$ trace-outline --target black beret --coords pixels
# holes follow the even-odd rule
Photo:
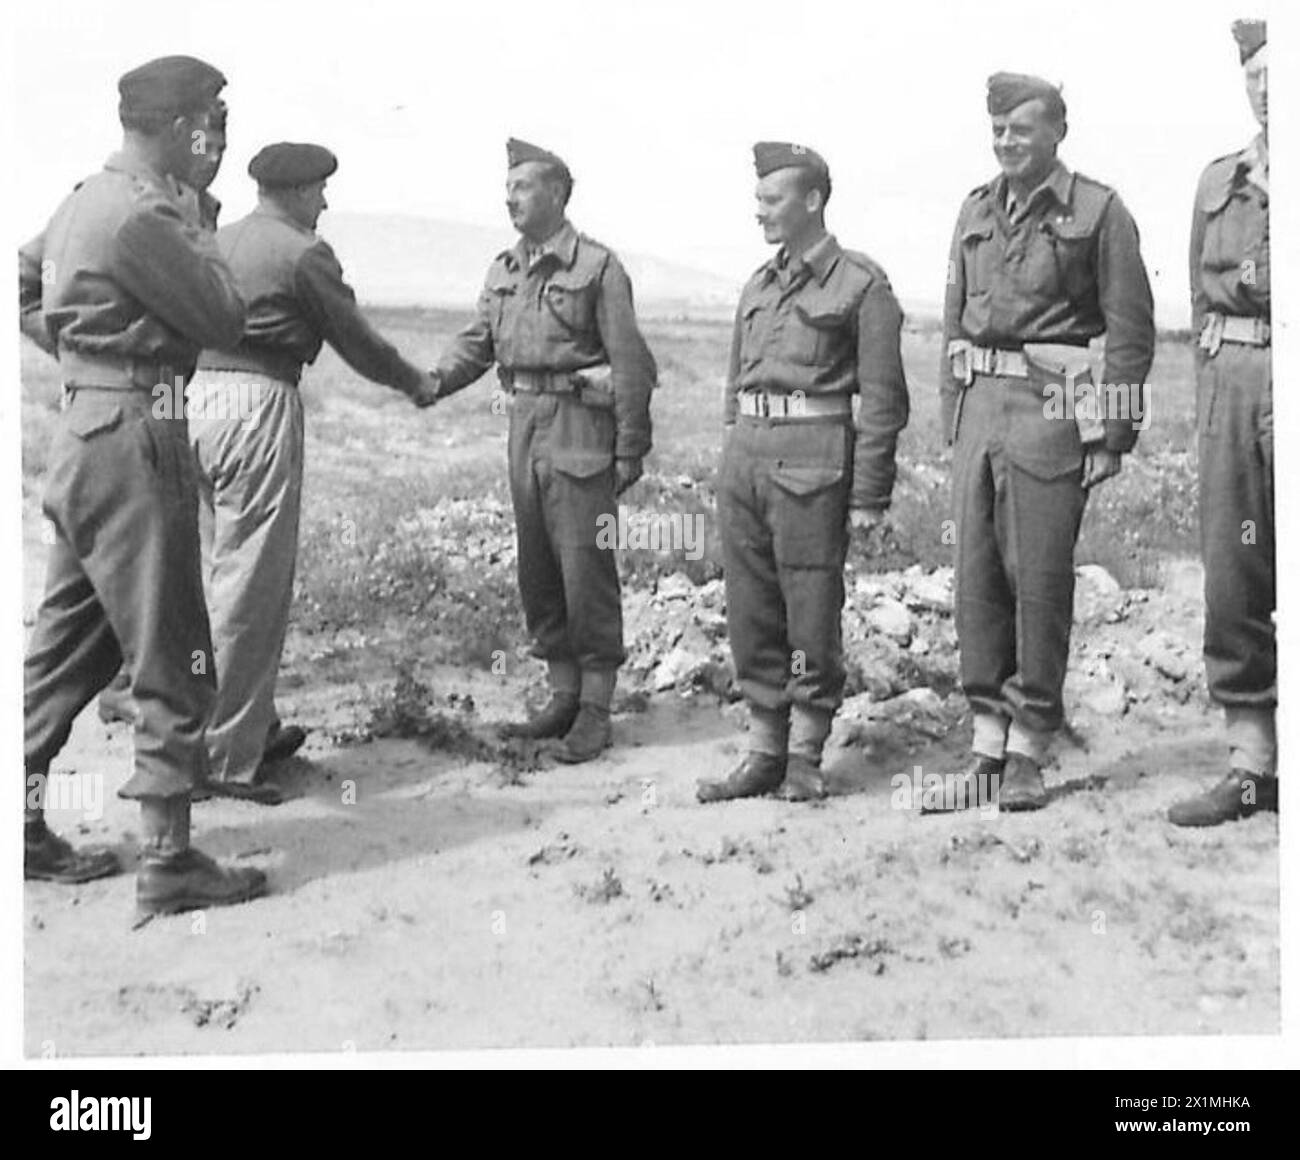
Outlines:
[[[1042,99],[1050,112],[1063,120],[1066,110],[1060,88],[1041,78],[1029,75],[1004,72],[999,72],[989,77],[987,84],[987,108],[990,115],[1003,115],[1029,100]]]
[[[270,187],[290,187],[308,184],[328,178],[338,168],[338,160],[330,150],[316,144],[281,142],[265,146],[254,156],[249,165],[248,172],[260,185]]]
[[[783,142],[758,142],[753,147],[755,170],[760,179],[777,170],[792,167],[814,170],[829,180],[829,167],[823,158],[813,150],[803,145]]]
[[[198,111],[212,104],[227,81],[220,71],[205,62],[189,56],[175,55],[152,60],[124,74],[118,81],[121,112],[182,115]]]
[[[1240,19],[1232,23],[1232,33],[1238,45],[1240,61],[1243,65],[1266,43],[1266,21],[1259,19]]]
[[[539,162],[559,168],[567,175],[569,171],[564,161],[558,155],[519,139],[511,138],[507,142],[507,165],[509,169],[528,162]]]

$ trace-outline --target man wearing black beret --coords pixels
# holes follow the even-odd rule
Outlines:
[[[1239,20],[1233,26],[1249,100],[1261,130],[1249,146],[1212,162],[1202,175],[1196,196],[1189,252],[1194,331],[1197,336],[1199,502],[1206,605],[1204,655],[1210,696],[1225,712],[1229,772],[1206,793],[1171,806],[1169,820],[1184,827],[1213,825],[1278,808],[1276,715],[1277,684],[1275,531],[1274,527],[1268,116],[1266,24],[1261,20]]]
[[[339,164],[333,153],[320,145],[288,142],[266,146],[250,161],[249,172],[259,186],[259,205],[250,215],[217,231],[217,243],[247,304],[247,325],[236,341],[204,349],[187,395],[191,439],[198,462],[208,603],[216,658],[217,696],[207,734],[211,766],[210,792],[272,805],[284,795],[275,780],[276,764],[294,753],[306,739],[300,726],[282,726],[275,704],[275,685],[289,617],[297,552],[304,451],[303,413],[299,385],[304,365],[313,362],[327,341],[358,374],[407,394],[418,407],[429,404],[436,394],[427,374],[410,363],[364,319],[332,249],[314,230],[326,203],[324,186]]]
[[[58,359],[66,398],[50,452],[44,507],[55,537],[48,556],[46,590],[30,640],[25,670],[26,877],[76,883],[117,871],[114,856],[79,852],[46,829],[43,813],[50,763],[65,744],[75,717],[126,661],[136,708],[134,774],[118,792],[141,803],[143,848],[137,883],[137,905],[148,914],[237,903],[264,892],[267,877],[253,867],[224,868],[189,845],[192,788],[206,777],[205,723],[212,703],[211,639],[201,585],[196,486],[184,417],[157,411],[157,391],[184,379],[201,346],[236,342],[244,327],[244,307],[230,271],[199,218],[198,203],[181,184],[193,180],[195,135],[203,132],[226,79],[214,67],[190,57],[172,56],[149,62],[122,77],[119,86],[124,148],[69,195],[42,234],[20,250],[20,320],[23,332]]]
[[[987,103],[1000,175],[972,191],[961,207],[950,251],[940,383],[944,429],[953,445],[954,503],[957,541],[955,614],[962,685],[974,714],[973,754],[949,795],[922,803],[927,812],[985,803],[997,786],[999,806],[1008,810],[1037,810],[1048,801],[1042,772],[1049,741],[1064,719],[1062,691],[1068,661],[1074,586],[1074,548],[1089,490],[1120,470],[1123,454],[1133,448],[1145,410],[1143,390],[1155,343],[1152,298],[1133,219],[1113,189],[1067,168],[1056,155],[1066,131],[1066,106],[1058,88],[1037,77],[1000,72],[989,79]],[[1091,370],[1089,343],[1104,336],[1104,369],[1099,382]]]
[[[796,144],[762,142],[755,146],[757,218],[777,254],[753,275],[741,293],[724,396],[724,449],[718,486],[729,638],[749,717],[748,754],[725,779],[700,781],[698,800],[712,802],[779,791],[787,800],[810,801],[825,796],[821,757],[846,682],[840,625],[850,525],[870,537],[884,526],[895,477],[895,449],[910,410],[900,351],[901,312],[882,267],[863,254],[843,249],[825,227],[825,206],[832,188],[828,165],[815,151]]]
[[[630,279],[612,250],[576,231],[565,215],[574,180],[566,164],[556,154],[513,138],[507,144],[507,208],[521,241],[492,261],[478,305],[478,318],[458,335],[434,371],[444,398],[468,386],[496,363],[501,384],[510,397],[509,471],[517,534],[517,568],[526,621],[537,655],[547,662],[551,697],[539,714],[506,728],[508,735],[562,739],[556,757],[571,764],[592,760],[611,743],[610,707],[617,671],[625,658],[620,588],[614,552],[600,543],[599,528],[617,515],[617,496],[635,483],[651,445],[650,399],[658,370],[636,322]]]

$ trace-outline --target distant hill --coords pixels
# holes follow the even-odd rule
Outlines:
[[[330,212],[321,223],[321,233],[337,251],[347,276],[361,300],[372,304],[465,307],[475,303],[490,259],[517,240],[514,231],[421,217]],[[726,277],[668,262],[652,256],[619,252],[634,285],[639,313],[658,316],[730,314],[741,287]]]

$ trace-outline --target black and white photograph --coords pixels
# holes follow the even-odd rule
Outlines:
[[[1295,467],[1273,447],[1300,430],[1300,403],[1273,400],[1273,365],[1299,366],[1288,325],[1300,287],[1295,82],[1300,21],[1276,5],[1222,0],[791,5],[787,0],[349,4],[80,0],[11,12],[11,157],[4,212],[18,256],[18,325],[9,329],[7,544],[7,752],[23,747],[23,879],[9,881],[11,1058],[21,1067],[136,1061],[296,1066],[926,1067],[1295,1067],[1295,843],[1282,839],[1278,790],[1300,739],[1278,701],[1300,648],[1278,599],[1296,568]],[[1279,135],[1285,211],[1272,246],[1269,162]],[[1269,57],[1283,63],[1270,138]]]

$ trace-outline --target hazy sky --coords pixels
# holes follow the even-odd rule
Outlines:
[[[1209,159],[1244,144],[1254,132],[1228,27],[1242,4],[1205,0],[1175,5],[1147,0],[1092,0],[1088,3],[814,3],[689,0],[626,4],[584,2],[439,4],[141,0],[90,4],[64,1],[16,10],[17,79],[23,104],[41,113],[18,116],[16,213],[22,229],[33,233],[71,183],[98,165],[117,140],[115,81],[121,72],[153,55],[182,51],[209,58],[229,76],[231,154],[214,190],[236,216],[253,200],[246,162],[261,144],[278,139],[318,140],[343,160],[329,191],[335,209],[402,212],[501,225],[505,137],[519,135],[564,154],[578,178],[571,214],[584,230],[609,243],[740,278],[767,255],[752,216],[751,142],[759,138],[798,139],[824,152],[836,182],[829,223],[844,243],[876,256],[906,298],[940,299],[947,243],[961,197],[993,173],[983,81],[996,68],[1034,71],[1064,83],[1072,127],[1062,153],[1067,163],[1118,188],[1138,220],[1165,322],[1184,323],[1186,233],[1197,174]]]

